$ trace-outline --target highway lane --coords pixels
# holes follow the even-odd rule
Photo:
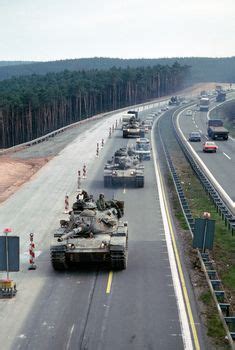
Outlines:
[[[190,142],[190,144],[201,159],[205,165],[214,176],[216,180],[225,191],[234,203],[235,201],[235,177],[232,175],[235,174],[235,143],[233,139],[228,139],[228,141],[223,141],[219,140],[214,142],[219,146],[217,153],[204,153],[202,147],[202,143],[208,140],[207,133],[207,113],[198,111],[194,109],[193,116],[186,116],[186,113],[182,113],[179,118],[179,126],[187,140],[190,132],[195,131],[200,131],[202,134],[202,142]]]
[[[5,349],[53,349],[98,349],[131,349],[156,348],[157,343],[160,349],[184,349],[181,325],[172,278],[157,190],[152,162],[146,162],[146,185],[144,189],[118,189],[115,193],[115,197],[125,200],[127,218],[129,222],[130,241],[129,246],[129,265],[126,271],[114,273],[110,294],[106,293],[108,277],[108,270],[96,269],[57,273],[52,270],[49,259],[50,234],[58,225],[59,219],[63,217],[63,193],[76,193],[76,170],[83,165],[85,154],[88,165],[88,178],[84,183],[87,190],[98,195],[102,191],[108,197],[113,195],[113,189],[103,189],[103,165],[117,147],[127,143],[117,133],[115,138],[108,140],[100,158],[94,161],[94,151],[91,146],[95,140],[100,139],[104,129],[102,122],[99,127],[84,136],[82,140],[78,138],[40,171],[29,184],[25,186],[1,206],[0,214],[3,227],[10,224],[22,237],[21,253],[23,261],[26,256],[28,232],[35,230],[39,256],[37,260],[38,269],[32,272],[27,271],[27,266],[23,265],[21,273],[13,275],[18,282],[19,292],[16,298],[8,303],[0,301],[0,316],[1,323],[0,338],[5,337]],[[10,316],[13,322],[7,322]]]
[[[94,161],[95,157],[96,142],[103,138],[107,139],[108,129],[117,118],[116,116],[104,121],[100,121],[95,128],[86,131],[79,137],[60,152],[60,154],[48,163],[27,183],[23,186],[12,196],[0,206],[0,219],[1,231],[6,227],[12,227],[14,233],[20,235],[21,239],[21,273],[11,274],[16,281],[19,291],[17,298],[7,303],[3,300],[0,301],[0,322],[5,326],[0,328],[0,339],[5,338],[5,348],[7,349],[18,332],[22,324],[33,311],[34,302],[39,300],[43,289],[48,279],[47,273],[42,271],[40,264],[38,270],[29,272],[25,263],[28,257],[29,232],[35,232],[36,255],[39,255],[38,262],[47,255],[39,253],[48,252],[50,244],[50,233],[58,226],[59,218],[63,217],[64,203],[64,197],[66,193],[73,193],[76,189],[77,181],[76,177],[78,168],[82,169],[83,164],[86,163],[89,171],[90,164]],[[13,321],[9,322],[10,317]]]
[[[40,298],[41,303],[36,302],[33,307],[34,313],[26,322],[18,334],[17,344],[20,345],[19,349],[27,349],[36,347],[40,349],[49,349],[52,345],[57,348],[66,348],[69,342],[70,349],[85,348],[116,349],[144,349],[148,343],[154,348],[157,338],[163,349],[174,349],[176,344],[179,349],[183,348],[181,329],[169,265],[159,205],[157,201],[157,193],[156,184],[149,183],[154,171],[152,162],[146,162],[146,185],[144,189],[125,189],[121,188],[115,191],[115,197],[126,201],[126,217],[129,222],[129,259],[127,271],[114,273],[111,294],[106,295],[107,271],[84,271],[80,277],[80,272],[60,274],[55,273],[56,279],[52,278],[43,286],[43,294]],[[113,189],[103,189],[103,164],[118,146],[123,146],[128,142],[119,136],[115,140],[115,144],[111,144],[104,157],[100,158],[98,169],[96,164],[90,168],[89,179],[86,183],[86,190],[97,195],[103,191],[107,197],[113,196]],[[65,324],[67,328],[65,333],[63,328]],[[51,278],[54,272],[49,271]],[[59,300],[64,301],[61,306]],[[50,264],[48,259],[47,269]],[[75,283],[79,280],[79,284]]]

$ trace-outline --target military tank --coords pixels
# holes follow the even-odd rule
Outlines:
[[[120,149],[116,151],[112,160],[107,163],[104,168],[104,187],[109,187],[121,185],[123,186],[144,187],[144,166],[140,163],[139,158],[131,149],[124,148],[120,148]]]
[[[124,126],[123,127],[123,138],[133,137],[136,138],[140,137],[144,137],[144,130],[134,116],[132,117],[131,117],[128,124]]]
[[[70,213],[69,220],[60,220],[60,228],[56,230],[50,250],[51,258],[51,264],[55,270],[66,270],[73,266],[78,266],[82,263],[101,263],[107,265],[113,270],[119,270],[126,269],[127,265],[128,249],[128,223],[120,220],[124,213],[124,202],[118,201],[105,201],[105,210],[98,210],[96,204],[92,201],[87,201],[79,200],[73,204],[73,209]]]

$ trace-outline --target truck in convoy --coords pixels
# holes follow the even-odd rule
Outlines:
[[[136,121],[139,121],[138,115],[138,111],[132,110],[130,110],[126,113],[129,114],[135,115]]]
[[[226,92],[221,90],[222,91],[218,91],[217,93],[216,100],[218,102],[224,102],[226,99]]]
[[[209,98],[203,97],[204,98],[200,98],[199,107],[200,107],[200,111],[207,111],[209,110],[209,106],[210,102]]]
[[[209,137],[214,140],[220,139],[223,140],[228,140],[229,131],[223,126],[223,121],[219,119],[210,119],[208,122],[208,127],[207,132]]]
[[[127,113],[126,113],[122,115],[122,128],[123,128],[127,125],[128,125],[131,118],[136,118],[135,114]]]

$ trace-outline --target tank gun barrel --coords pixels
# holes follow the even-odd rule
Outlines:
[[[67,239],[76,235],[82,231],[84,229],[82,228],[84,227],[80,226],[77,228],[73,229],[73,230],[68,232],[68,233],[63,234],[62,236],[58,238],[58,242],[62,242]]]

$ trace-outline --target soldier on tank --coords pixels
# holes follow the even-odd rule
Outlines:
[[[77,198],[76,196],[77,200],[89,201],[90,199],[89,195],[88,194],[85,190],[79,190],[78,193]]]
[[[99,196],[99,198],[96,202],[97,208],[98,210],[102,211],[106,210],[108,206],[107,203],[104,198],[104,194],[102,192]]]

